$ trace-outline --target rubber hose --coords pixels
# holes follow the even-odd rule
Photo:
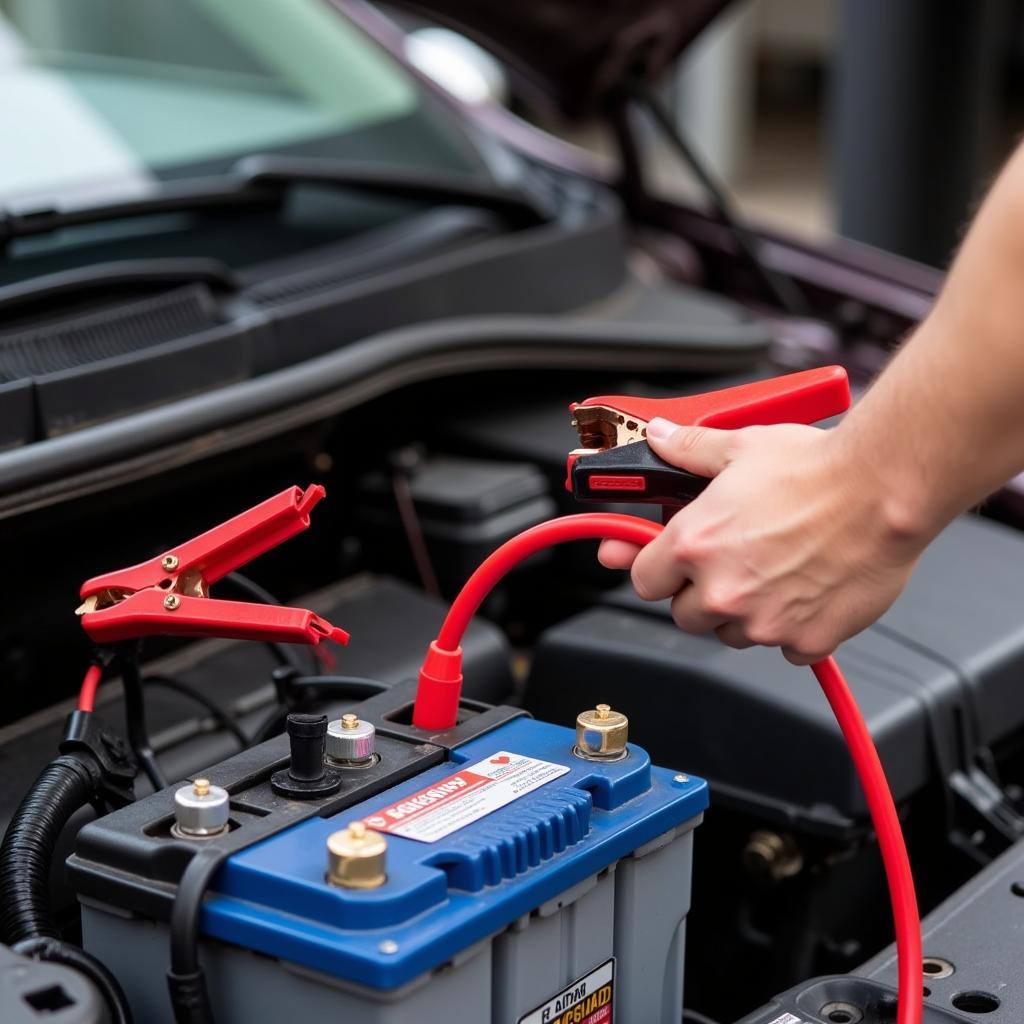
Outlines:
[[[0,940],[12,945],[22,940],[40,937],[59,937],[50,912],[50,877],[53,858],[61,832],[74,814],[89,803],[95,795],[97,780],[83,762],[71,755],[61,755],[45,768],[19,806],[11,820],[0,846]]]

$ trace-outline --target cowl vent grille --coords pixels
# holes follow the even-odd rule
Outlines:
[[[122,304],[48,325],[0,334],[0,384],[56,373],[143,350],[171,341],[179,340],[219,325],[224,322],[206,285],[195,284],[134,302]]]

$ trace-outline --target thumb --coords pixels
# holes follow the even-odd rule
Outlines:
[[[697,426],[682,426],[660,417],[650,421],[647,428],[647,441],[654,452],[669,463],[700,476],[714,477],[724,469],[730,460],[733,443],[733,431]]]

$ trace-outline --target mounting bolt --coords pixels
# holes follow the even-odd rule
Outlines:
[[[766,830],[758,830],[751,834],[742,853],[742,863],[749,873],[779,881],[796,876],[804,867],[804,858],[795,840],[790,836]]]
[[[172,572],[177,569],[179,565],[179,558],[173,554],[164,556],[161,561],[161,566],[164,571],[168,572]]]
[[[388,955],[395,955],[399,950],[399,946],[396,941],[388,939],[379,943],[378,950],[381,954]]]
[[[173,611],[179,607],[181,603],[181,598],[176,594],[169,594],[164,598],[163,605],[166,610]]]
[[[353,821],[347,828],[331,834],[327,840],[328,862],[327,880],[331,884],[346,888],[359,889],[370,889],[380,887],[386,881],[385,862],[387,846],[385,838],[379,833],[369,830],[363,821]]]
[[[673,781],[681,784],[688,783],[690,780],[689,776],[680,773],[675,775]]]
[[[619,760],[627,756],[628,726],[628,718],[620,712],[614,711],[606,704],[598,704],[594,709],[585,711],[578,715],[576,723],[576,744],[573,750],[574,755],[585,759],[603,761]]]

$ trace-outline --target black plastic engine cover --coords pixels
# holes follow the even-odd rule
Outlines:
[[[766,1006],[744,1018],[738,1024],[837,1024],[894,1024],[896,1017],[896,990],[864,978],[845,976],[814,979],[777,996]],[[925,1005],[923,1024],[962,1024],[977,1018],[964,1016],[934,1005]]]
[[[964,1020],[983,1020],[989,1024],[1017,1024],[1024,1019],[1024,980],[1021,973],[1021,932],[1024,927],[1024,844],[1015,845],[927,916],[922,924],[926,1005],[964,1013]],[[867,979],[889,986],[897,984],[895,949],[891,946],[855,972]]]
[[[607,594],[603,603],[549,630],[540,640],[527,688],[526,707],[543,720],[560,720],[597,701],[606,701],[630,715],[632,736],[664,764],[688,768],[710,779],[716,797],[811,833],[841,835],[864,828],[867,817],[862,793],[840,733],[826,701],[806,670],[794,668],[772,649],[733,651],[711,637],[688,636],[675,629],[666,603],[644,604],[627,585]],[[837,654],[878,747],[897,801],[905,800],[931,784],[943,784],[1018,732],[1024,724],[1024,538],[1014,531],[973,517],[956,521],[927,552],[906,592],[878,624],[845,643]]]

